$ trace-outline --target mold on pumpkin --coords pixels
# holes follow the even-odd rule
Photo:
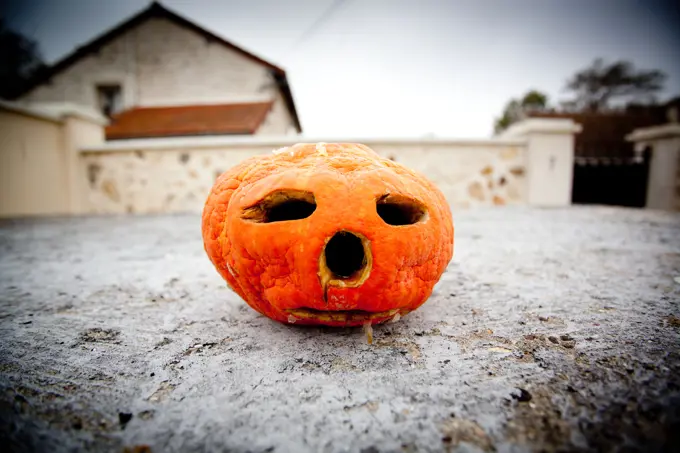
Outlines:
[[[427,300],[453,255],[453,224],[449,207],[441,191],[424,176],[395,162],[381,157],[366,146],[359,144],[298,144],[266,155],[248,159],[219,176],[205,204],[202,220],[202,229],[205,249],[211,261],[230,287],[254,309],[266,316],[283,323],[354,326],[375,324],[398,318],[419,307]]]

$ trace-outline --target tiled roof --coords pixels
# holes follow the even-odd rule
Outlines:
[[[112,118],[111,123],[106,129],[106,140],[141,138],[207,135],[254,134],[265,119],[274,102],[269,102],[208,105],[197,105],[162,107],[141,107],[123,111]]]

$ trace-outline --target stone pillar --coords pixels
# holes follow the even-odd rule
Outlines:
[[[106,120],[102,117],[88,116],[71,112],[65,112],[63,118],[63,126],[65,146],[67,157],[67,178],[69,186],[69,213],[74,214],[81,214],[87,212],[86,196],[87,192],[87,178],[80,157],[80,148],[104,143],[104,127]]]
[[[634,130],[626,139],[636,143],[636,149],[652,148],[646,199],[646,207],[651,209],[674,210],[680,210],[680,124],[674,123]]]
[[[575,149],[574,142],[574,135],[581,131],[581,126],[570,119],[538,118],[530,118],[514,124],[507,129],[500,137],[507,138],[523,138],[527,140],[526,157],[526,175],[527,184],[526,191],[528,204],[538,206],[566,206],[571,204],[571,199],[573,180],[574,154]]]

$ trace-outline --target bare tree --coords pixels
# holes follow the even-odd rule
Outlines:
[[[32,40],[8,28],[0,18],[0,98],[9,99],[13,99],[20,95],[26,87],[28,83],[37,73],[45,68],[36,43]]]
[[[615,100],[621,100],[627,102],[636,101],[655,102],[654,94],[663,89],[663,84],[666,78],[665,74],[658,70],[637,70],[632,63],[625,61],[617,61],[607,65],[603,59],[596,59],[589,67],[577,72],[566,82],[566,90],[574,93],[574,98],[565,104],[576,110],[587,111],[600,111],[612,107],[611,103]]]

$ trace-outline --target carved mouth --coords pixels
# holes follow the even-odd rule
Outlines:
[[[379,319],[385,319],[393,317],[398,313],[400,313],[400,309],[395,309],[379,312],[372,312],[361,310],[327,311],[308,308],[297,308],[284,310],[288,317],[289,322],[293,323],[298,320],[302,321],[307,320],[317,320],[327,322],[356,323],[363,323]]]

